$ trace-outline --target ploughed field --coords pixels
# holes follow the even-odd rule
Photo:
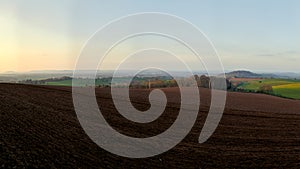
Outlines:
[[[97,146],[85,133],[78,122],[72,101],[71,87],[39,86],[8,84],[0,84],[0,168],[21,168],[25,167],[48,168],[217,168],[265,167],[280,168],[300,168],[300,101],[281,98],[262,94],[242,93],[228,93],[225,111],[219,126],[211,138],[203,144],[198,144],[198,138],[206,117],[210,103],[210,91],[206,89],[200,89],[201,97],[201,105],[197,120],[191,131],[184,140],[171,150],[160,155],[143,159],[132,159],[117,156],[106,151]],[[180,107],[180,94],[177,88],[164,88],[168,100],[167,108],[160,118],[150,123],[144,124],[134,123],[126,119],[117,112],[111,99],[110,88],[97,88],[96,93],[99,106],[108,123],[119,132],[134,137],[149,137],[161,133],[170,127],[176,118]],[[147,110],[150,106],[148,101],[149,89],[131,89],[130,94],[132,103],[138,110]]]

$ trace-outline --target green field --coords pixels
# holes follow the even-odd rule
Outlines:
[[[46,85],[50,85],[61,86],[72,86],[72,80],[62,80],[62,81],[48,82],[46,82]]]
[[[292,83],[294,84],[289,84],[283,85],[273,86],[273,90],[275,94],[284,96],[285,97],[297,99],[300,99],[300,83]]]
[[[238,88],[251,91],[259,91],[260,87],[264,85],[271,85],[273,90],[273,91],[271,94],[283,97],[291,98],[296,99],[300,99],[300,82],[299,80],[281,79],[261,79],[259,80],[255,80],[251,81],[243,82],[238,85]]]

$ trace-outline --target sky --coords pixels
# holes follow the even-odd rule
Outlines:
[[[225,70],[247,69],[257,72],[300,72],[300,5],[300,1],[296,0],[275,1],[267,0],[225,0],[186,1],[174,0],[167,0],[163,1],[155,0],[150,1],[126,0],[121,1],[109,0],[98,1],[88,0],[0,0],[0,72],[11,71],[17,71],[21,72],[35,70],[65,70],[74,69],[78,55],[86,42],[98,29],[113,20],[131,14],[145,12],[159,12],[172,14],[188,20],[204,32],[214,45],[219,55]],[[110,63],[106,62],[105,68],[110,69]],[[133,45],[128,42],[127,48]]]

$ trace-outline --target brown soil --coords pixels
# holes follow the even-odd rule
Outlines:
[[[241,93],[228,93],[225,112],[218,128],[211,138],[203,144],[198,144],[198,137],[206,117],[210,102],[210,91],[206,89],[201,89],[201,106],[197,121],[192,130],[186,138],[172,150],[157,156],[144,159],[134,159],[119,157],[100,148],[85,134],[78,121],[73,107],[71,87],[32,86],[28,85],[0,84],[0,167],[5,168],[133,168],[256,168],[260,167],[281,168],[300,168],[300,101],[259,94]],[[168,99],[168,106],[160,118],[148,124],[137,124],[123,118],[115,109],[111,100],[109,89],[97,89],[97,98],[100,107],[106,119],[115,129],[124,134],[137,137],[147,137],[161,133],[173,123],[178,113],[180,95],[177,88],[164,89]],[[149,108],[148,97],[149,90],[136,89],[131,91],[131,100],[136,108],[142,110]]]

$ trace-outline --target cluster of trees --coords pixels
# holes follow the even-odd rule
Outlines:
[[[260,86],[258,92],[270,94],[273,93],[273,89],[271,85],[267,84],[263,84],[265,85]]]
[[[158,88],[173,87],[177,87],[179,82],[180,85],[187,87],[192,86],[194,82],[195,79],[198,87],[210,88],[210,78],[207,76],[203,75],[199,77],[198,75],[194,75],[194,77],[181,78],[177,78],[177,81],[173,78],[169,79],[156,78],[152,78],[140,80],[133,80],[131,84],[130,83],[130,87],[135,88]]]
[[[225,87],[226,90],[227,88],[227,90],[232,88],[232,86],[231,82],[227,79],[221,78],[223,77],[209,77],[205,75],[201,75],[200,77],[197,75],[194,76],[196,80],[199,87],[207,88],[211,88],[211,83],[213,82],[215,83],[214,88],[218,89],[219,87],[220,89]],[[223,85],[224,81],[225,80],[225,86]]]
[[[194,75],[195,81],[196,79],[197,84],[199,87],[210,88],[210,78],[208,76],[202,75],[199,77],[198,75]]]
[[[194,75],[194,77],[183,78],[179,78],[177,79],[178,81],[179,82],[177,83],[175,79],[165,79],[157,78],[138,80],[133,80],[131,84],[130,83],[130,87],[135,88],[157,88],[174,87],[178,86],[178,84],[178,83],[182,85],[188,87],[193,85],[194,80],[196,80],[197,84],[198,87],[209,88],[211,88],[211,79],[213,79],[214,83],[217,83],[222,84],[224,79],[218,77],[209,77],[205,75],[197,76],[199,75]],[[226,80],[226,84],[225,89],[230,89],[231,87],[231,83],[228,81],[230,80],[225,79]],[[216,87],[218,87],[218,84],[215,84]]]
[[[174,87],[178,86],[176,81],[174,79],[168,80],[152,79],[147,79],[149,80],[139,81],[132,81],[132,83],[130,85],[131,88],[161,88],[170,87]]]

